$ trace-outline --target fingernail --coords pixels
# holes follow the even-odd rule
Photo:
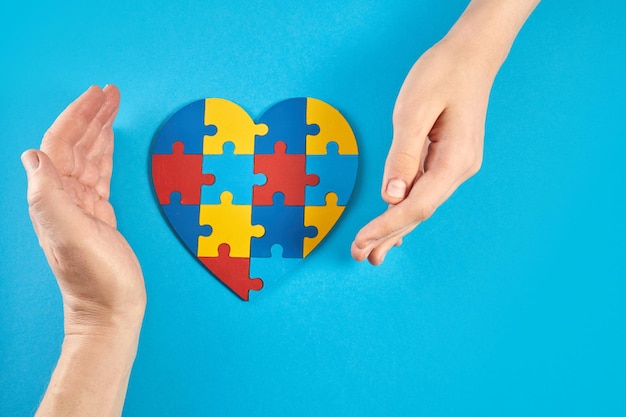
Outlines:
[[[406,194],[406,186],[405,182],[399,179],[391,179],[388,184],[386,191],[389,196],[396,198],[404,198]]]
[[[28,175],[38,168],[40,162],[37,153],[33,151],[27,151],[22,154],[21,159],[23,165]]]

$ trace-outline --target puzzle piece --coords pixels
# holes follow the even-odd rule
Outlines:
[[[203,235],[207,236],[211,234],[212,230],[211,226],[200,226],[199,221],[200,205],[185,205],[180,203],[181,195],[179,192],[172,192],[170,200],[170,204],[162,205],[161,207],[169,222],[185,245],[194,255],[197,255],[198,241],[199,236]]]
[[[314,237],[317,233],[315,227],[304,227],[304,206],[286,206],[284,203],[284,195],[280,193],[275,193],[272,206],[252,206],[252,223],[262,225],[265,230],[265,235],[251,239],[251,249],[250,256],[255,257],[271,257],[271,246],[279,243],[283,248],[283,257],[290,258],[303,258],[303,237]]]
[[[319,182],[315,187],[307,186],[305,193],[305,204],[319,206],[325,204],[326,194],[330,192],[336,193],[338,197],[338,203],[341,207],[347,205],[349,199],[352,193],[356,179],[358,164],[358,155],[338,155],[337,143],[331,142],[327,144],[328,154],[324,155],[306,155],[306,167],[307,173],[315,173],[319,178]]]
[[[264,287],[264,282],[258,278],[250,278],[250,258],[230,257],[230,245],[223,243],[218,246],[218,257],[199,257],[199,260],[221,281],[241,298],[247,302],[249,299],[249,292],[253,290],[257,291]]]
[[[338,110],[326,103],[320,100],[308,97],[306,107],[306,123],[318,125],[320,131],[316,134],[309,134],[306,138],[306,155],[321,155],[326,154],[327,144],[330,142],[337,142],[339,149],[339,154],[346,155],[358,155],[358,148],[355,136],[348,122]]]
[[[254,154],[255,138],[256,134],[261,137],[268,133],[268,126],[262,123],[256,124],[244,109],[232,102],[228,100],[217,98],[206,98],[205,103],[204,124],[217,127],[217,132],[212,135],[205,136],[204,140],[203,151],[204,154],[222,154],[224,142],[232,142],[235,147],[234,154]]]
[[[273,197],[275,193],[279,192],[284,195],[285,205],[292,206],[303,206],[305,203],[305,190],[307,185],[312,186],[318,184],[320,178],[316,175],[306,173],[306,155],[302,154],[286,154],[286,143],[277,141],[274,147],[275,153],[271,154],[258,154],[254,155],[254,173],[264,173],[268,181],[263,185],[253,187],[253,197],[252,201],[253,205],[271,206],[273,203]]]
[[[223,192],[220,199],[221,203],[216,205],[200,205],[200,225],[210,225],[214,232],[209,236],[199,236],[198,241],[198,257],[218,257],[218,248],[221,243],[228,243],[230,247],[230,256],[238,258],[246,258],[251,256],[251,237],[260,237],[264,235],[265,229],[260,223],[251,223],[252,217],[252,205],[232,205],[233,194],[229,192]]]
[[[338,196],[334,193],[327,193],[325,200],[325,205],[321,206],[312,206],[308,205],[304,207],[304,226],[315,226],[318,232],[316,236],[312,237],[305,237],[303,243],[303,254],[305,258],[322,240],[330,231],[340,217],[344,210],[345,206],[338,205]]]
[[[264,284],[264,288],[267,288],[275,283],[288,272],[294,269],[301,260],[298,258],[289,258],[283,257],[283,250],[282,246],[278,244],[273,244],[270,249],[271,253],[271,257],[267,258],[263,257],[252,257],[250,260],[250,276],[262,278]]]
[[[255,140],[255,148],[254,150],[256,154],[270,154],[274,153],[274,146],[276,142],[284,142],[286,145],[286,153],[291,154],[305,154],[307,135],[315,135],[320,131],[317,126],[307,124],[307,98],[294,98],[280,102],[269,109],[260,117],[259,122],[263,123],[269,127],[269,131],[263,136],[257,136]]]
[[[253,186],[258,185],[262,185],[266,183],[266,176],[263,174],[254,173],[254,155],[240,154],[234,154],[235,144],[228,142],[224,144],[224,153],[220,155],[203,155],[203,173],[212,173],[215,177],[215,182],[211,186],[202,186],[201,197],[201,204],[219,204],[222,192],[227,191],[231,192],[233,196],[233,204],[242,205],[251,205],[253,198]]]
[[[203,174],[202,169],[203,156],[200,154],[186,154],[185,151],[186,144],[180,141],[172,143],[171,154],[153,154],[152,159],[152,174],[155,191],[160,204],[170,204],[170,194],[176,191],[180,192],[182,197],[180,201],[181,204],[200,204],[200,197],[202,185],[210,185],[214,183],[215,177],[211,174]]]
[[[159,129],[155,138],[152,153],[155,154],[167,154],[171,153],[174,142],[181,142],[185,143],[185,147],[188,154],[202,154],[203,141],[204,135],[214,135],[217,131],[216,126],[207,126],[203,123],[205,115],[205,100],[200,100],[187,105],[173,114]]]

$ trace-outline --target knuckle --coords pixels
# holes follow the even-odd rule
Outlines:
[[[27,197],[27,201],[30,208],[36,212],[40,211],[41,206],[45,204],[45,190],[37,190],[28,192]]]
[[[434,214],[437,208],[435,204],[431,202],[424,203],[418,204],[414,207],[413,212],[413,217],[419,222],[427,220]]]
[[[482,157],[479,157],[478,159],[474,161],[474,162],[470,168],[469,172],[470,174],[470,176],[472,176],[478,173],[480,170],[482,166]]]
[[[480,169],[482,165],[482,161],[483,157],[482,150],[471,147],[467,149],[459,154],[459,161],[457,161],[459,167],[466,177],[468,178],[476,174]]]
[[[394,234],[398,231],[398,227],[396,227],[394,223],[390,222],[388,222],[383,225],[382,230],[382,236],[390,236]]]
[[[420,161],[418,157],[408,152],[404,151],[393,152],[387,164],[392,167],[394,171],[402,175],[410,175],[418,169]]]

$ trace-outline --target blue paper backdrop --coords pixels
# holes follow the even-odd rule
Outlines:
[[[626,302],[625,107],[626,2],[544,1],[524,27],[493,88],[488,116],[484,164],[481,172],[469,181],[378,268],[352,261],[348,247],[359,228],[386,207],[379,197],[380,178],[392,131],[390,119],[396,94],[413,61],[448,30],[467,4],[462,0],[362,1],[113,1],[5,2],[0,8],[1,103],[0,254],[0,416],[22,416],[34,413],[58,356],[62,337],[61,299],[30,225],[25,198],[26,182],[18,155],[34,146],[58,113],[90,84],[117,83],[124,100],[116,124],[116,152],[112,196],[121,229],[135,249],[144,268],[149,304],[125,408],[125,416],[571,416],[626,415]],[[334,232],[297,270],[253,303],[243,303],[194,261],[169,230],[153,198],[148,173],[150,140],[160,123],[180,106],[206,96],[225,97],[242,105],[255,117],[277,101],[298,96],[318,97],[340,109],[352,124],[360,142],[361,168],[352,204]]]

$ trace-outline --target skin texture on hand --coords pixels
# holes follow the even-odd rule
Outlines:
[[[497,72],[504,60],[517,33],[539,0],[474,0],[447,35],[418,59],[407,76],[398,95],[393,115],[393,140],[385,165],[381,194],[384,201],[389,204],[388,209],[361,229],[352,244],[352,256],[359,261],[367,259],[374,265],[379,265],[391,247],[401,245],[403,237],[434,213],[462,183],[478,172],[482,163],[485,120],[490,91]]]
[[[28,178],[28,199],[30,216],[38,239],[58,283],[63,298],[65,335],[61,356],[39,409],[37,416],[112,416],[121,414],[128,380],[137,349],[138,339],[146,303],[146,296],[142,272],[134,252],[116,228],[116,218],[109,200],[113,150],[113,122],[119,106],[120,95],[116,86],[102,88],[92,86],[64,110],[45,134],[39,150],[28,150],[21,156]]]
[[[142,316],[145,303],[145,293],[141,269],[132,249],[116,228],[115,214],[109,201],[113,148],[113,135],[112,124],[118,109],[120,96],[116,86],[107,86],[104,90],[92,86],[63,112],[45,134],[39,151],[29,150],[21,157],[28,174],[28,200],[31,219],[41,246],[56,277],[63,297],[66,334],[89,332],[100,326],[114,325],[115,317],[126,317],[130,312]]]

